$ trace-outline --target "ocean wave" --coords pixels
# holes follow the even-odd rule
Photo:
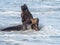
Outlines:
[[[9,45],[20,45],[21,44],[21,45],[37,45],[37,44],[43,44],[45,42],[47,43],[47,42],[50,42],[50,43],[55,43],[56,41],[54,40],[54,38],[56,38],[57,36],[60,36],[60,31],[52,27],[52,26],[43,26],[40,31],[35,31],[35,30],[30,29],[25,31],[11,31],[11,32],[6,32],[4,31],[4,32],[0,31],[0,41],[1,43],[5,43],[7,45],[9,44]],[[53,40],[52,39],[53,39]],[[33,42],[33,43],[32,43]],[[41,43],[40,43],[41,42]]]
[[[20,12],[16,11],[0,11],[0,14],[21,14],[21,10]],[[59,13],[60,11],[55,12],[57,11],[45,11],[33,12],[33,11],[30,13],[35,14],[47,13],[47,14],[49,13],[53,14],[51,13]]]
[[[38,36],[44,36],[45,35],[45,36],[55,36],[55,35],[57,36],[60,35],[60,33],[59,33],[60,31],[56,29],[54,29],[52,26],[44,26],[40,29],[40,31],[36,31],[31,29],[25,31],[20,31],[18,32],[18,31],[12,31],[12,32],[0,32],[1,34],[4,33],[5,34],[4,36],[10,36],[11,33],[12,35],[15,34],[15,35],[17,34],[21,36],[21,35],[26,35],[27,34],[27,35],[31,35],[32,36],[32,35],[35,35],[35,36],[38,35]],[[20,35],[20,34],[22,34]],[[1,36],[1,35],[0,36]],[[3,35],[2,36],[3,36]]]
[[[0,11],[0,13],[5,13],[9,14],[14,13],[15,14],[19,14],[19,12],[15,11]]]

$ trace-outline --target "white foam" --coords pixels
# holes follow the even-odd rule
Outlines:
[[[60,31],[56,29],[55,29],[51,26],[44,26],[39,33],[43,35],[51,35],[49,36],[54,35],[54,36],[57,35],[55,36],[60,35],[59,31],[60,33]]]
[[[59,33],[60,31],[56,29],[53,28],[52,26],[43,26],[40,31],[35,31],[35,30],[30,29],[25,31],[0,32],[0,38],[2,38],[3,40],[0,39],[0,41],[4,41],[13,45],[13,44],[19,44],[20,45],[21,44],[21,45],[37,45],[37,44],[41,44],[41,43],[38,42],[38,43],[37,42],[36,43],[34,41],[48,41],[49,42],[51,41],[52,42],[52,39],[49,38],[51,36],[59,36],[60,35],[60,33]],[[48,40],[49,40],[49,41]],[[54,40],[53,40],[54,41]],[[33,42],[33,43],[32,43]],[[42,44],[43,44],[43,43]]]
[[[43,26],[40,31],[36,31],[31,29],[24,31],[16,31],[10,32],[10,33],[9,35],[9,33],[5,33],[4,37],[5,36],[9,36],[7,35],[12,36],[10,35],[11,33],[13,36],[13,34],[17,35],[17,34],[21,35],[19,34],[23,35],[21,34],[26,35],[33,35],[44,36],[44,35],[47,36],[57,35],[55,36],[60,35],[59,31],[60,33],[60,31],[56,29],[55,29],[51,26]],[[0,32],[1,33],[2,33],[4,32]],[[0,36],[1,36],[1,35],[0,34]]]
[[[16,11],[2,11],[4,12],[0,12],[1,13],[11,14],[10,13],[20,14]]]

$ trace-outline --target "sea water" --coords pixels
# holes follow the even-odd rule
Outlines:
[[[0,0],[0,30],[5,28],[8,27],[16,25],[22,24],[21,19],[21,5],[26,4],[28,6],[29,10],[33,16],[33,17],[38,18],[39,18],[39,26],[41,27],[42,26],[41,30],[40,31],[36,31],[31,29],[24,31],[17,31],[5,32],[7,31],[4,32],[0,31],[0,45],[60,45],[60,0]]]

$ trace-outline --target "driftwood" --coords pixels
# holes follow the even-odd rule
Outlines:
[[[31,25],[31,28],[37,31],[38,29],[39,31],[38,22],[39,24],[39,19],[37,18],[33,18],[33,17],[29,10],[28,9],[27,5],[25,4],[21,6],[21,12],[22,10],[21,16],[22,20],[20,21],[22,21],[22,25],[12,26],[13,27],[8,27],[4,29],[2,29],[2,31],[6,31],[17,30],[17,31],[22,30],[27,30],[27,26],[30,25]]]

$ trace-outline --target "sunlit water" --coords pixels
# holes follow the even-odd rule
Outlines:
[[[31,29],[30,29],[26,31],[18,31],[20,32],[16,31],[8,32],[4,32],[0,31],[0,45],[60,45],[60,0],[0,0],[0,30],[5,28],[11,26],[22,24],[21,19],[21,14],[20,16],[21,12],[21,5],[25,4],[23,3],[27,4],[28,7],[33,16],[33,17],[38,18],[39,18],[39,26],[43,26],[42,27],[40,31],[35,31]]]

